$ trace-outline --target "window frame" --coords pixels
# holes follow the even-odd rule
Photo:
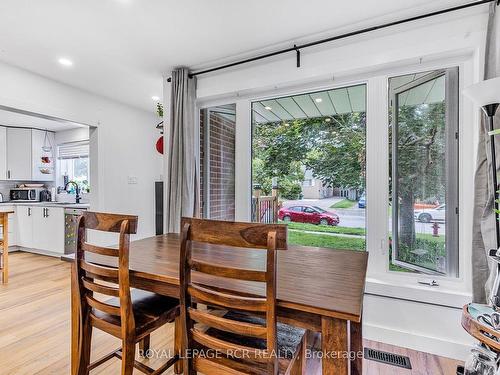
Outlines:
[[[389,99],[387,81],[389,77],[459,66],[459,90],[478,81],[481,68],[478,58],[479,50],[449,51],[439,55],[423,55],[414,61],[399,60],[389,65],[371,67],[361,70],[349,70],[342,74],[336,74],[333,81],[330,76],[312,78],[308,76],[292,85],[281,84],[272,86],[258,85],[244,92],[228,90],[218,96],[207,96],[198,98],[196,104],[198,109],[235,101],[237,114],[236,135],[236,220],[249,221],[251,217],[250,203],[252,194],[251,182],[252,170],[251,162],[252,152],[252,102],[287,96],[362,84],[367,84],[367,141],[366,198],[369,203],[366,209],[366,246],[370,254],[368,265],[366,292],[370,294],[406,299],[411,292],[412,300],[460,308],[471,299],[471,267],[469,259],[471,255],[473,202],[469,199],[473,191],[473,179],[475,168],[475,159],[469,155],[476,155],[481,116],[474,106],[460,95],[459,120],[459,163],[460,207],[459,236],[461,247],[459,257],[460,275],[456,278],[437,275],[431,277],[440,284],[432,288],[424,287],[418,282],[427,278],[422,274],[397,272],[389,269],[388,221],[380,218],[387,218],[389,206],[388,180],[389,176],[388,149],[388,107]]]
[[[446,130],[446,204],[448,208],[445,213],[446,231],[445,245],[446,249],[446,272],[444,273],[402,261],[398,259],[398,226],[399,222],[398,211],[399,199],[391,199],[392,207],[392,215],[388,215],[392,218],[392,256],[390,260],[392,264],[416,271],[424,275],[437,275],[447,277],[459,277],[459,198],[459,119],[458,115],[459,109],[459,67],[451,67],[432,71],[423,71],[419,73],[429,73],[390,92],[390,97],[388,111],[392,108],[398,108],[398,99],[400,94],[439,77],[445,76]],[[393,141],[398,135],[397,118],[396,111],[393,110],[392,121],[390,125],[392,129],[392,139],[388,139],[391,147],[390,157],[392,176],[398,176],[398,165],[394,155],[398,154],[398,143]],[[397,196],[398,179],[392,178],[392,197]],[[390,79],[399,77],[394,75],[388,77],[388,87],[390,87]]]
[[[87,179],[89,188],[91,188],[91,169],[90,146],[90,140],[81,140],[77,141],[73,141],[69,142],[61,143],[57,145],[56,170],[56,177],[55,182],[57,186],[63,186],[59,184],[62,180],[61,172],[61,162],[65,160],[73,160],[71,161],[82,159],[88,159],[87,166]],[[88,147],[88,152],[86,156],[72,157],[61,157],[59,154],[61,148],[67,147],[72,145],[76,147],[82,145]],[[82,190],[82,194],[86,194],[88,193]]]

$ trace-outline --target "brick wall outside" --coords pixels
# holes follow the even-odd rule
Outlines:
[[[210,194],[209,198],[210,206],[209,218],[220,220],[234,220],[235,216],[235,183],[234,179],[235,163],[235,121],[226,116],[221,115],[215,112],[210,112],[210,133],[209,138],[210,142],[209,146],[210,162],[209,190]],[[207,181],[204,175],[204,166],[206,162],[205,137],[205,116],[200,115],[200,178],[201,208],[200,212],[203,212],[203,199]]]

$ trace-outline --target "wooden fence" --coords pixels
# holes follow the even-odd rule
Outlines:
[[[276,223],[278,220],[278,212],[279,208],[278,195],[278,190],[274,188],[271,196],[260,196],[260,189],[255,189],[252,199],[252,222],[265,223]]]

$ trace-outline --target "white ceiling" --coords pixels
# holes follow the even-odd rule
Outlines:
[[[334,30],[349,29],[424,12],[467,2],[469,0],[383,0],[371,1],[319,0],[176,0],[0,0],[0,60],[94,93],[100,94],[137,107],[154,111],[154,105],[151,96],[162,96],[162,73],[171,71],[174,66],[202,67],[236,56],[279,46],[288,46],[300,40],[307,40],[313,35],[330,35]],[[74,61],[73,67],[63,67],[56,62],[61,57],[66,57]]]
[[[29,114],[20,113],[2,109],[0,109],[0,126],[24,127],[29,128],[36,128],[44,130],[55,131],[53,132],[68,130],[80,127],[84,127],[86,126],[62,120],[47,118]]]

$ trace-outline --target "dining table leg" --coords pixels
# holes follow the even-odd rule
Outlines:
[[[351,366],[351,375],[362,375],[363,353],[362,323],[362,321],[358,323],[356,322],[350,321],[350,350],[352,355],[350,364]]]
[[[349,352],[348,327],[348,321],[346,320],[323,316],[321,322],[321,327],[322,367],[322,375],[348,375],[349,362],[348,358]]]
[[[72,261],[71,268],[71,375],[77,375],[78,363],[78,356],[79,330],[79,306],[80,302],[78,298],[78,286],[76,280],[76,264]]]

